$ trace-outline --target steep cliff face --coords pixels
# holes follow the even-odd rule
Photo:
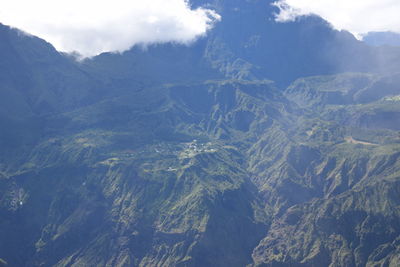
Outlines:
[[[399,201],[398,192],[400,154],[399,149],[400,140],[397,132],[395,117],[386,116],[388,111],[396,113],[399,107],[396,96],[391,95],[395,92],[382,87],[368,103],[360,104],[348,95],[359,95],[378,83],[383,84],[394,77],[372,77],[362,75],[364,86],[359,86],[360,74],[348,74],[344,76],[317,77],[296,82],[285,91],[288,98],[294,100],[304,107],[307,120],[301,122],[295,138],[301,142],[301,148],[288,150],[287,158],[281,161],[293,169],[285,175],[278,178],[281,182],[285,176],[294,177],[292,184],[301,185],[305,190],[294,189],[287,191],[290,187],[284,186],[286,195],[280,196],[281,190],[276,190],[279,186],[269,186],[268,195],[279,194],[273,199],[276,206],[279,199],[292,200],[287,196],[292,194],[298,196],[284,210],[279,209],[266,236],[254,250],[253,257],[255,265],[266,266],[394,266],[398,265],[397,245],[400,232],[397,226]],[[343,95],[350,101],[342,101],[340,105],[325,96],[333,92]],[[302,131],[306,121],[310,123],[307,128]],[[367,116],[371,123],[364,123]],[[269,179],[259,179],[265,182]]]
[[[215,82],[191,86],[164,87],[151,90],[134,92],[123,97],[107,101],[69,113],[64,113],[48,120],[65,122],[61,128],[46,128],[41,142],[20,158],[8,158],[2,173],[3,177],[0,186],[3,196],[1,200],[4,231],[1,236],[8,241],[2,248],[10,265],[66,266],[97,265],[123,266],[138,265],[190,265],[196,266],[229,264],[235,266],[242,266],[251,262],[251,252],[265,233],[270,220],[264,209],[256,188],[251,182],[241,150],[225,139],[232,139],[236,133],[245,140],[247,131],[253,126],[254,119],[262,109],[253,103],[265,99],[283,99],[270,83]],[[196,105],[191,103],[207,100],[208,106]],[[210,116],[215,117],[216,125],[210,123]],[[31,252],[18,252],[16,248]]]
[[[322,200],[315,200],[303,205],[296,205],[287,210],[285,214],[274,222],[267,236],[260,243],[254,251],[253,256],[256,265],[275,266],[395,266],[399,263],[398,254],[399,229],[398,224],[399,216],[398,209],[399,201],[398,197],[399,185],[398,180],[389,180],[382,178],[365,186],[361,186],[340,195]]]

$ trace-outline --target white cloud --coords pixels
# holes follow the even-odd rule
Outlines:
[[[281,10],[277,17],[277,21],[287,21],[294,20],[296,17],[304,15],[315,14],[320,16],[332,24],[334,28],[341,30],[346,30],[352,32],[355,36],[359,38],[364,34],[371,31],[387,31],[400,32],[400,22],[399,18],[400,10],[400,0],[281,0],[275,3]]]
[[[84,56],[93,56],[102,52],[117,51],[121,52],[127,50],[136,44],[144,44],[162,42],[172,42],[188,43],[205,33],[220,18],[214,11],[200,8],[191,10],[186,0],[0,0],[0,22],[20,29],[29,33],[43,38],[54,45],[58,50],[69,52],[77,51]]]

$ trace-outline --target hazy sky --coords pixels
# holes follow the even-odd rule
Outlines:
[[[0,0],[0,22],[23,30],[29,33],[43,38],[54,45],[58,50],[70,52],[77,51],[85,56],[92,56],[107,51],[125,51],[135,44],[174,41],[184,43],[190,42],[197,37],[203,35],[216,19],[218,21],[218,15],[211,10],[201,9],[191,10],[185,0],[45,0]]]
[[[281,12],[278,17],[279,21],[293,20],[298,16],[310,14],[317,14],[332,24],[334,28],[341,30],[343,29],[351,32],[359,38],[364,34],[370,31],[387,31],[400,32],[400,0],[281,0],[277,2],[281,8]]]
[[[124,51],[139,43],[143,44],[174,41],[184,43],[188,43],[205,33],[219,18],[217,14],[211,10],[203,9],[191,10],[186,0],[21,0],[0,0],[0,22],[20,29],[43,38],[54,45],[58,50],[70,52],[77,51],[85,56],[92,56],[107,51]],[[337,29],[346,29],[359,37],[369,31],[391,31],[400,32],[400,0],[278,0],[278,4],[281,8],[281,12],[278,16],[279,21],[292,20],[300,15],[313,14],[319,15],[328,21]]]

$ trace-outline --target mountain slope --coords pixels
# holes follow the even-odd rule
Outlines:
[[[110,78],[117,79],[121,86],[140,80],[147,83],[158,83],[189,81],[199,81],[225,77],[231,79],[266,79],[275,81],[279,86],[285,87],[298,78],[307,76],[333,74],[343,72],[396,72],[398,68],[398,58],[400,54],[400,49],[395,47],[389,49],[372,47],[358,40],[348,32],[333,30],[327,22],[317,16],[309,16],[298,18],[295,22],[279,23],[275,21],[275,14],[280,11],[271,4],[275,1],[256,0],[252,1],[238,1],[203,0],[191,2],[193,7],[207,7],[215,10],[223,17],[206,36],[201,38],[189,46],[176,44],[150,45],[144,50],[138,47],[132,49],[120,55],[106,53],[86,62],[86,66],[89,70],[98,72],[102,75],[109,74]]]
[[[306,120],[300,122],[295,138],[301,142],[301,149],[296,152],[296,161],[291,161],[290,154],[285,162],[291,164],[292,183],[301,184],[307,188],[308,199],[294,202],[286,209],[278,212],[267,235],[254,250],[253,257],[255,265],[270,266],[396,266],[398,262],[396,241],[400,235],[397,225],[398,218],[399,199],[398,195],[400,142],[396,126],[400,105],[393,93],[400,93],[390,89],[390,81],[397,77],[380,77],[358,74],[342,75],[301,79],[288,88],[286,92],[287,97],[294,100],[306,109]],[[375,90],[372,98],[366,104],[358,104],[356,96],[367,91],[377,83],[381,85],[389,84],[387,87],[381,86],[379,91]],[[288,191],[286,183],[284,193],[303,194],[298,190]],[[271,189],[280,192],[279,187],[275,185],[267,187]],[[397,114],[392,117],[387,115],[388,110]],[[281,196],[278,200],[291,198]],[[345,101],[337,96],[343,97],[349,101]],[[365,124],[366,116],[369,123]],[[334,127],[328,127],[333,123]]]
[[[2,188],[2,218],[11,218],[4,222],[3,229],[16,229],[1,234],[11,242],[0,249],[7,252],[7,261],[13,265],[104,265],[108,264],[163,265],[189,264],[196,266],[229,264],[235,266],[241,266],[251,262],[251,251],[262,237],[269,220],[263,209],[256,189],[250,180],[240,150],[215,137],[226,133],[220,133],[215,129],[223,127],[240,135],[247,127],[233,121],[231,125],[227,125],[224,116],[240,116],[246,111],[236,110],[243,101],[251,103],[271,96],[269,83],[247,83],[218,82],[200,85],[194,90],[189,87],[156,88],[154,97],[150,97],[149,91],[142,91],[57,116],[70,117],[58,133],[49,133],[14,169],[10,166],[16,159],[7,159],[11,163],[3,173]],[[209,100],[209,108],[190,106],[188,102],[200,94]],[[221,126],[201,124],[208,121],[208,116],[221,116]],[[29,225],[18,220],[19,216],[24,218],[34,213]],[[22,247],[28,252],[23,257],[16,253],[15,247]],[[132,105],[133,100],[144,104],[148,112],[143,112],[138,105]],[[99,251],[107,251],[107,258],[95,256]],[[225,113],[218,113],[225,98]],[[112,124],[106,116],[96,112],[112,114]],[[210,134],[200,128],[196,125],[209,128]],[[115,114],[125,124],[121,128]],[[214,255],[206,260],[201,255]],[[220,246],[220,240],[230,245]],[[145,101],[149,96],[153,102]],[[155,136],[147,136],[152,131]],[[261,109],[253,104],[255,110]]]

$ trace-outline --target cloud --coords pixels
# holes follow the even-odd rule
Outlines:
[[[361,38],[363,34],[373,31],[385,31],[400,32],[400,22],[399,18],[400,10],[400,1],[396,0],[280,0],[274,3],[280,8],[280,12],[277,16],[277,21],[290,21],[295,19],[296,17],[304,15],[315,14],[320,16],[332,24],[333,27],[339,30],[347,30],[354,34],[357,38]]]
[[[192,10],[186,0],[0,0],[0,22],[18,28],[31,34],[36,35],[53,44],[58,50],[68,52],[77,52],[86,57],[93,56],[103,52],[121,52],[127,50],[136,44],[144,44],[164,42],[170,42],[189,43],[200,36],[204,35],[220,17],[214,11],[202,8]]]

